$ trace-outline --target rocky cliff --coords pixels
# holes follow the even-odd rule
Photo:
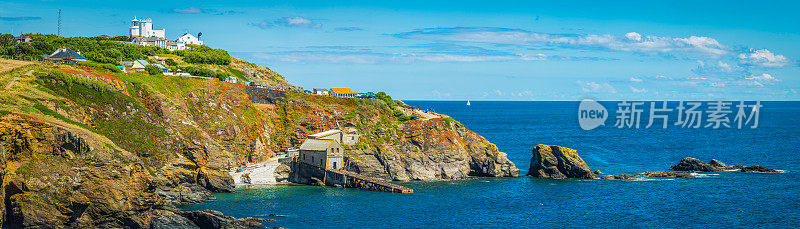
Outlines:
[[[267,105],[250,103],[244,86],[211,79],[110,72],[100,68],[66,65],[34,65],[19,67],[0,76],[0,147],[3,178],[3,225],[34,227],[46,225],[58,227],[153,227],[210,218],[241,226],[251,221],[233,220],[210,213],[184,213],[174,209],[175,205],[197,203],[215,198],[210,192],[233,192],[233,180],[227,172],[229,168],[250,162],[260,162],[278,153],[281,148],[298,147],[307,134],[330,129],[352,130],[358,137],[358,144],[346,147],[348,169],[389,180],[461,179],[470,176],[518,176],[519,171],[496,146],[446,115],[420,116],[406,106],[373,99],[344,99],[290,92],[277,104]],[[273,87],[295,88],[269,69],[235,59],[227,70],[243,73],[245,78]]]
[[[283,139],[293,146],[299,146],[306,135],[330,129],[349,129],[358,133],[358,144],[345,147],[346,165],[349,170],[373,177],[399,181],[412,180],[461,179],[472,176],[515,177],[519,175],[519,171],[511,161],[506,158],[506,154],[498,151],[496,146],[451,118],[442,115],[405,121],[398,120],[392,112],[401,108],[391,106],[379,100],[350,100],[294,93],[290,93],[278,107],[280,118],[276,119],[284,129],[279,133],[291,133],[287,136],[277,136],[272,139]]]
[[[4,154],[0,166],[4,168],[2,176],[3,188],[0,192],[4,198],[0,208],[4,217],[0,218],[4,226],[16,228],[161,228],[175,222],[185,226],[203,224],[195,215],[204,215],[204,212],[184,212],[170,207],[155,191],[159,184],[153,180],[152,170],[136,155],[120,148],[107,138],[74,126],[56,121],[10,114],[0,118],[0,148]],[[223,221],[231,228],[248,228],[261,226],[258,219],[235,219],[214,214],[202,220]]]

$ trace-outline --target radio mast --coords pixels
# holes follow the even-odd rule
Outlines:
[[[61,37],[62,29],[62,22],[61,13],[61,9],[59,9],[58,12],[58,25],[57,36],[60,37]]]

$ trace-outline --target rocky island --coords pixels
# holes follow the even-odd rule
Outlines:
[[[596,179],[598,175],[604,174],[598,170],[591,172],[591,170],[578,154],[576,150],[564,147],[539,144],[532,149],[531,164],[527,175],[533,177],[557,179],[566,179],[570,178],[585,179]],[[673,171],[650,171],[633,174],[613,174],[600,177],[602,179],[632,179],[644,177],[659,178],[698,178],[699,176],[693,172],[714,172],[739,170],[743,172],[776,173],[780,173],[780,171],[767,168],[763,166],[746,166],[742,165],[728,166],[719,160],[713,159],[707,163],[695,158],[687,157],[681,160],[678,164],[668,168]]]

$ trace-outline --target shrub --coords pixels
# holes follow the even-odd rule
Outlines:
[[[178,64],[175,60],[171,59],[167,59],[165,60],[165,64],[167,64],[169,66],[177,66]]]
[[[394,107],[398,105],[394,102],[394,101],[391,96],[388,95],[384,92],[378,92],[375,96],[376,99],[383,101],[388,105],[391,107]]]
[[[229,65],[231,61],[232,57],[225,50],[217,49],[213,49],[203,45],[193,45],[191,44],[186,46],[190,46],[193,50],[177,51],[176,54],[183,56],[183,60],[188,63],[208,64],[221,65]]]
[[[57,70],[53,70],[47,74],[39,76],[39,82],[46,86],[53,87],[61,87],[66,88],[69,93],[71,89],[75,85],[81,85],[86,87],[97,91],[103,93],[115,92],[116,90],[110,85],[99,81],[91,80],[77,76],[67,74]]]
[[[118,63],[113,58],[107,57],[104,55],[100,53],[92,51],[88,52],[83,53],[83,56],[93,61],[101,63],[106,63],[111,64]]]
[[[393,114],[397,119],[397,120],[401,122],[405,122],[411,120],[411,117],[406,115],[401,111],[399,109],[395,109],[393,110]]]
[[[222,80],[224,80],[228,77],[230,76],[230,75],[224,72],[216,72],[208,69],[193,67],[183,67],[180,69],[184,72],[185,72],[189,73],[194,76],[199,76],[215,78]]]
[[[115,64],[117,59],[128,60],[145,59],[149,56],[167,53],[173,53],[169,50],[164,48],[137,45],[120,42],[130,40],[125,36],[119,36],[110,38],[94,37],[59,37],[55,35],[29,34],[23,34],[32,38],[33,42],[22,43],[3,41],[13,36],[6,34],[0,34],[0,55],[7,56],[24,57],[34,59],[42,59],[44,55],[49,55],[55,50],[61,47],[66,47],[76,51],[81,51],[84,56],[94,61]]]
[[[153,64],[152,64],[145,66],[145,70],[148,74],[153,75],[160,75],[163,73],[162,69],[157,66]]]

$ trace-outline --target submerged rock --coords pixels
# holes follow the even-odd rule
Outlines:
[[[221,212],[212,210],[203,210],[199,211],[180,212],[180,215],[200,226],[203,228],[215,228],[236,229],[243,228],[241,229],[254,228],[266,228],[262,223],[268,221],[264,219],[250,217],[238,219],[228,216],[223,215]]]
[[[604,175],[602,174],[604,173],[599,170],[595,170],[593,173],[597,175]]]
[[[780,171],[772,169],[762,166],[756,165],[758,166],[750,166],[741,168],[741,172],[750,172],[769,173],[780,173]]]
[[[685,178],[698,178],[698,176],[685,172],[664,171],[654,171],[652,172],[644,172],[636,174],[637,176],[648,177],[655,177],[659,178],[664,177]]]
[[[153,217],[150,228],[153,229],[201,229],[195,223],[188,219],[171,211],[162,211],[160,214]]]
[[[602,179],[631,179],[640,178],[639,176],[626,174],[620,174],[616,175],[608,175],[601,178]]]
[[[597,176],[591,171],[589,167],[576,152],[576,150],[559,146],[552,146],[540,144],[533,148],[530,168],[527,175],[530,176],[544,178],[563,179],[570,178],[593,179]]]
[[[696,158],[686,157],[681,160],[677,165],[670,167],[670,170],[679,171],[684,171],[707,172],[714,172],[730,170],[734,170],[736,168],[726,165],[720,161],[713,159],[708,163],[703,162]]]

